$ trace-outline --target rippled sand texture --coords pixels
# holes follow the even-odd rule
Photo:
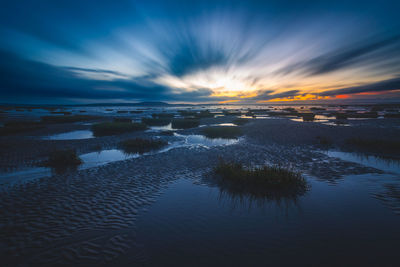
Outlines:
[[[129,247],[131,252],[135,245],[135,221],[139,212],[155,200],[155,199],[170,182],[179,178],[189,178],[198,177],[210,170],[210,162],[216,162],[219,156],[255,163],[273,162],[278,163],[289,159],[297,168],[305,170],[327,180],[336,178],[345,173],[365,173],[373,171],[372,169],[330,158],[321,153],[299,149],[288,149],[278,145],[263,146],[244,142],[235,145],[223,147],[190,149],[184,148],[174,149],[167,152],[113,163],[99,167],[68,174],[37,180],[13,188],[0,194],[1,212],[1,232],[6,234],[6,238],[1,239],[2,257],[10,264],[23,263],[47,264],[100,263],[112,262],[121,256]],[[140,262],[142,260],[139,246],[136,255],[129,255]],[[331,167],[337,165],[337,169]]]

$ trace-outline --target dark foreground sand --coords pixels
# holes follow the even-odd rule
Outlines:
[[[294,122],[285,118],[254,120],[243,127],[245,134],[244,138],[235,145],[206,148],[177,148],[166,152],[113,163],[98,167],[35,180],[3,190],[0,194],[0,250],[3,266],[26,265],[67,265],[78,264],[109,265],[117,264],[126,251],[135,251],[135,246],[141,246],[135,242],[135,224],[138,214],[144,211],[171,182],[182,177],[195,180],[207,174],[219,157],[255,164],[275,164],[290,165],[307,175],[313,176],[333,183],[346,174],[381,173],[383,171],[329,157],[322,153],[316,142],[316,136],[328,136],[339,144],[348,137],[363,136],[377,136],[388,139],[396,139],[400,134],[397,120],[371,120],[352,127],[328,126],[315,123]],[[85,140],[59,141],[38,140],[42,132],[37,132],[27,136],[2,137],[0,152],[2,170],[8,170],[25,166],[30,166],[43,159],[47,153],[55,147],[71,147],[77,149],[79,154],[94,151],[99,144],[103,149],[115,147],[120,140],[135,136],[154,136],[158,133],[137,133],[111,137],[96,138]],[[75,124],[55,126],[45,131],[61,132],[66,129],[85,129],[89,127]],[[202,124],[229,121],[233,118],[226,117],[217,119],[203,119]],[[129,256],[133,262],[142,263],[140,248],[138,254]],[[198,129],[180,131],[181,134],[196,133]],[[161,137],[170,140],[175,137]]]

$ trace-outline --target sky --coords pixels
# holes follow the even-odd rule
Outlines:
[[[99,0],[95,1],[53,0],[25,0],[13,1],[3,0],[0,10],[0,103],[114,103],[118,102],[163,101],[174,103],[271,103],[400,102],[400,1],[340,1],[291,1],[287,0],[273,1],[167,1]]]

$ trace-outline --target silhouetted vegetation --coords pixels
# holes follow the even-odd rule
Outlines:
[[[63,111],[54,111],[50,113],[53,114],[58,114],[67,115],[71,115],[72,113],[71,112]]]
[[[133,110],[129,112],[133,114],[139,114],[144,112],[141,110]]]
[[[243,118],[235,118],[237,119],[233,120],[233,123],[237,125],[243,125],[251,121],[249,120],[251,119]]]
[[[171,124],[171,119],[169,118],[142,118],[142,123],[143,123],[150,126],[164,126],[169,124],[170,122]]]
[[[332,140],[327,137],[323,136],[317,136],[316,138],[319,144],[323,146],[331,146],[333,144]]]
[[[216,138],[235,139],[243,134],[241,128],[237,127],[225,126],[214,126],[212,127],[208,127],[202,128],[201,132],[207,137],[210,138]]]
[[[121,114],[128,113],[128,111],[126,110],[118,110],[117,113]]]
[[[77,156],[76,151],[71,149],[66,149],[68,150],[58,150],[54,151],[49,154],[48,159],[41,164],[43,166],[54,168],[57,172],[63,171],[71,168],[75,168],[81,164],[82,163],[81,159]]]
[[[152,116],[153,118],[157,118],[172,119],[174,116],[174,114],[170,113],[153,113]]]
[[[213,171],[216,177],[217,185],[223,190],[233,194],[245,194],[275,199],[295,197],[303,195],[306,193],[309,187],[306,181],[299,172],[278,166],[265,166],[249,168],[245,168],[242,164],[233,162],[227,162],[220,160],[218,164],[214,167]]]
[[[84,121],[94,120],[99,118],[98,116],[86,115],[73,115],[71,116],[43,116],[41,117],[41,121],[44,123],[70,123]]]
[[[125,122],[129,123],[133,121],[132,120],[131,118],[114,118],[113,121],[116,122]]]
[[[302,117],[303,121],[314,121],[315,117],[315,114],[313,113],[300,113],[302,114],[298,114]]]
[[[238,116],[242,115],[241,111],[228,110],[224,110],[223,113],[224,115],[229,116]]]
[[[200,122],[199,121],[198,119],[186,118],[182,119],[173,119],[172,122],[172,128],[177,129],[186,129],[191,128],[198,127]]]
[[[7,135],[9,135],[21,133],[38,129],[45,127],[38,122],[30,121],[9,121],[5,123],[3,127],[0,127],[0,136]]]
[[[351,138],[346,140],[346,145],[351,147],[349,148],[355,148],[362,151],[376,153],[381,154],[385,154],[389,153],[394,154],[400,156],[400,141],[394,140],[371,139],[360,138],[356,137],[358,138]]]
[[[174,135],[174,131],[162,131],[161,130],[160,135],[167,136],[173,136]]]
[[[169,143],[165,142],[167,141],[150,139],[134,138],[136,139],[129,139],[122,142],[120,144],[123,150],[127,153],[140,153],[140,154],[154,150],[160,149],[160,148],[165,146]]]
[[[97,137],[102,136],[115,135],[130,132],[143,130],[148,129],[146,125],[142,123],[122,122],[103,122],[105,123],[100,123],[92,125],[92,129],[93,135]]]
[[[208,110],[204,110],[206,111],[201,111],[195,114],[195,117],[200,118],[210,118],[215,117],[213,116],[215,115]]]
[[[400,118],[400,113],[386,113],[388,114],[384,114],[384,118]]]
[[[178,110],[178,111],[181,115],[187,117],[194,116],[198,113],[197,112],[189,110]]]

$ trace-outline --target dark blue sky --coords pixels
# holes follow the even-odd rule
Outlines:
[[[74,103],[152,101],[191,102],[217,102],[221,101],[260,102],[296,100],[301,101],[340,101],[346,100],[400,101],[400,1],[279,1],[63,1],[2,1],[0,12],[0,71],[0,88],[1,102],[24,103]]]

